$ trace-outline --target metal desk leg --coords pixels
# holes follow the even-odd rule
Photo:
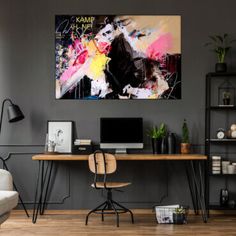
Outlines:
[[[44,181],[48,183],[46,183],[46,188],[43,202],[42,203],[42,209],[41,214],[44,214],[45,209],[46,205],[46,203],[48,192],[50,182],[51,178],[51,176],[53,165],[53,161],[50,161],[48,164],[47,169],[45,174],[45,178]],[[49,171],[48,178],[46,181],[47,171],[49,167]]]
[[[25,212],[28,218],[29,216],[29,215],[24,203],[18,190],[14,182],[14,178],[13,180],[13,186],[15,190],[19,193],[19,198],[20,202],[22,205]],[[1,156],[0,159],[1,159],[3,163],[3,166],[8,172],[9,170],[5,161]]]
[[[201,207],[201,212],[203,220],[206,224],[207,220],[207,212],[205,202],[205,197],[204,193],[205,191],[204,187],[202,174],[201,167],[201,163],[198,163],[197,169],[195,170],[193,161],[190,161],[190,169],[192,173],[192,177],[195,185],[196,187],[197,194],[200,207]],[[197,176],[199,176],[199,180],[198,182]]]
[[[39,213],[41,216],[42,208],[42,201],[44,186],[44,171],[45,161],[42,161],[41,178],[40,176],[41,181],[40,179],[41,185],[41,189],[40,187],[41,191],[39,201]]]
[[[37,204],[39,190],[40,174],[42,172],[41,168],[42,164],[41,162],[43,161],[39,161],[38,175],[37,179],[36,188],[35,194],[34,207],[33,212],[32,223],[36,223],[38,214],[38,210],[40,202],[39,200]]]
[[[185,169],[187,178],[190,191],[192,202],[195,214],[198,215],[199,213],[198,208],[199,210],[197,199],[196,188],[195,184],[194,184],[189,172],[188,166],[185,162]]]
[[[49,186],[50,182],[53,163],[52,161],[48,162],[48,164],[46,168],[46,171],[44,171],[44,161],[39,161],[39,165],[37,181],[35,195],[34,205],[32,222],[35,223],[36,223],[38,215],[39,212],[41,216],[42,215],[45,214],[44,213],[48,191]],[[48,171],[48,167],[49,169],[49,174]],[[46,191],[45,188],[45,184],[46,186]]]

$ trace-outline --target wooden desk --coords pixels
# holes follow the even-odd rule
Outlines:
[[[207,156],[198,154],[147,154],[115,154],[117,160],[134,161],[147,161],[154,160],[152,161],[165,160],[180,160],[178,161],[185,160],[207,160]],[[88,155],[78,155],[60,154],[56,155],[40,154],[41,155],[36,155],[32,157],[32,160],[36,160],[41,161],[39,160],[46,161],[83,161],[88,160]]]
[[[158,154],[115,154],[117,161],[180,161],[185,163],[185,167],[187,177],[192,200],[194,209],[196,214],[198,214],[199,205],[201,210],[203,221],[207,223],[207,215],[205,195],[205,190],[204,182],[203,173],[205,173],[205,168],[203,171],[201,163],[205,164],[206,159],[207,161],[207,156],[198,154]],[[42,154],[32,156],[32,160],[39,161],[39,166],[37,182],[35,193],[35,198],[33,214],[32,222],[36,223],[38,214],[39,212],[42,216],[44,213],[50,181],[53,164],[53,162],[58,161],[88,161],[88,155],[82,155],[60,154],[52,155]],[[48,162],[46,169],[44,163],[44,162]],[[194,163],[197,164],[199,165],[194,165]],[[205,165],[202,166],[205,167]]]

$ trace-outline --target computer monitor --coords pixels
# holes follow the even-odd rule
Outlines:
[[[100,121],[100,148],[103,149],[115,149],[116,153],[126,153],[126,149],[142,149],[143,147],[143,122],[142,118],[101,118]]]

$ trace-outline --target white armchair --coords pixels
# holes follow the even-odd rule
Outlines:
[[[17,206],[18,202],[18,193],[15,191],[13,191],[13,182],[11,174],[7,171],[2,169],[0,169],[0,225],[8,218],[12,209]]]

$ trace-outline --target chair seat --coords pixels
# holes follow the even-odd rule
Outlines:
[[[18,193],[15,191],[0,191],[0,215],[6,214],[5,213],[10,211],[15,207],[17,206],[18,202]]]
[[[131,184],[132,183],[126,182],[107,182],[106,185],[107,188],[119,188],[127,186]],[[97,188],[105,188],[105,187],[103,182],[97,182],[96,185]],[[95,188],[94,182],[91,186]]]

